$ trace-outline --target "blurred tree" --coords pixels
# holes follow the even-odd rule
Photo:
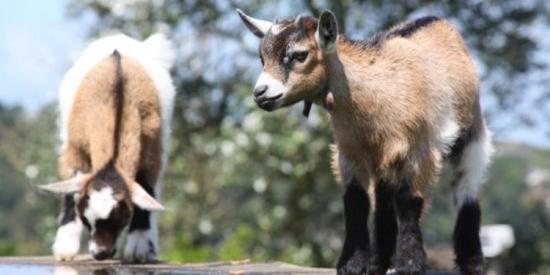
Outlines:
[[[57,115],[55,110],[56,106],[51,104],[31,118],[27,117],[21,108],[7,108],[0,105],[0,175],[2,175],[0,182],[0,216],[2,220],[0,227],[0,255],[6,255],[22,253],[42,253],[49,245],[44,239],[44,234],[51,238],[55,221],[56,202],[52,200],[45,200],[39,196],[32,184],[48,182],[54,179],[56,174],[56,128],[55,123]]]

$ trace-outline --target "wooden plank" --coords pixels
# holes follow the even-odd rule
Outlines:
[[[63,270],[60,274],[65,273],[70,274],[70,271],[78,272],[97,271],[104,271],[108,274],[114,274],[119,271],[140,272],[152,272],[164,274],[217,274],[221,275],[226,274],[230,275],[253,274],[311,274],[332,275],[336,274],[335,269],[319,268],[307,268],[280,262],[268,263],[252,263],[248,260],[227,262],[221,262],[194,264],[174,263],[166,263],[162,262],[151,264],[126,264],[116,260],[95,261],[90,256],[78,256],[73,262],[57,262],[50,256],[37,256],[33,257],[0,257],[0,274],[2,274],[2,266],[16,266],[22,268],[25,266],[39,266],[48,267],[50,271],[54,267],[58,267],[53,270]]]
[[[248,260],[225,262],[219,262],[192,264],[186,263],[173,263],[160,262],[152,264],[129,264],[123,263],[118,260],[95,261],[90,256],[80,255],[74,261],[68,262],[56,262],[53,257],[49,256],[13,257],[0,257],[0,274],[9,274],[16,270],[18,274],[24,274],[28,273],[37,274],[74,275],[83,273],[104,274],[116,274],[121,272],[124,274],[195,274],[218,275],[267,275],[271,274],[306,275],[310,274],[329,275],[335,275],[336,271],[332,268],[317,268],[303,267],[280,262],[266,263],[253,263]],[[441,271],[430,271],[426,275],[455,275],[458,273]]]

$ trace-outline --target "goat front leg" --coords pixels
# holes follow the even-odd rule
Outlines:
[[[394,203],[397,215],[398,227],[396,253],[396,270],[397,274],[405,274],[410,275],[425,274],[426,268],[426,254],[423,247],[423,242],[419,222],[423,210],[424,200],[420,192],[410,180],[405,179],[401,184],[394,198]]]
[[[124,252],[124,260],[126,261],[140,263],[154,262],[157,260],[158,246],[158,232],[156,214],[146,210],[144,210],[136,206],[134,209],[134,213],[128,230],[128,236]],[[151,179],[151,177],[143,172],[137,174],[136,180],[151,196],[155,197],[155,192],[150,182],[157,179]]]
[[[375,190],[375,201],[376,199],[374,218],[373,244],[371,248],[371,255],[369,269],[369,275],[381,275],[385,274],[391,265],[391,259],[395,251],[397,232],[397,222],[393,199],[395,195],[395,187],[390,185],[387,181],[380,180],[376,183]]]
[[[369,233],[367,225],[370,205],[368,195],[363,186],[361,186],[356,178],[352,178],[350,182],[347,183],[344,198],[345,228],[346,232],[343,250],[337,265],[337,270],[339,275],[358,274],[366,274],[368,267]]]
[[[83,226],[81,221],[77,216],[75,210],[75,202],[73,193],[64,197],[63,209],[60,215],[60,220],[59,225],[52,248],[53,255],[57,261],[71,261],[78,254],[80,247],[80,239]]]
[[[52,248],[53,255],[57,261],[71,261],[78,254],[80,247],[80,242],[83,225],[75,210],[75,201],[74,194],[69,194],[64,197],[64,201],[60,215],[59,225]],[[81,172],[88,171],[90,168],[89,162],[84,154],[77,149],[71,146],[67,146],[62,155],[60,161],[60,172],[63,178],[70,178]]]

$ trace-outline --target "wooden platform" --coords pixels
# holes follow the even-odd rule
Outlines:
[[[248,260],[229,262],[219,262],[199,264],[158,263],[154,264],[124,264],[117,260],[96,261],[88,256],[79,256],[75,261],[69,262],[57,262],[50,256],[43,256],[39,257],[0,257],[0,275],[9,274],[4,271],[15,271],[19,274],[27,274],[26,268],[33,274],[53,274],[57,275],[96,274],[116,274],[120,273],[127,274],[210,274],[222,275],[226,274],[230,275],[245,274],[320,274],[333,275],[337,273],[332,269],[308,268],[279,262],[269,263],[252,263]]]
[[[68,275],[91,274],[105,275],[116,274],[134,274],[139,275],[143,274],[152,275],[187,274],[226,275],[279,274],[297,275],[304,274],[337,275],[335,269],[303,267],[280,262],[268,263],[252,263],[248,260],[229,262],[220,262],[196,264],[162,263],[137,265],[139,264],[124,264],[117,260],[96,261],[88,256],[80,256],[72,262],[57,262],[50,256],[39,256],[35,257],[0,257],[0,274],[4,275],[21,274],[44,275]],[[444,272],[429,272],[428,275],[453,275],[456,273]]]

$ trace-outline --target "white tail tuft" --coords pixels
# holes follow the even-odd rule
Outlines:
[[[174,47],[171,41],[167,39],[165,35],[161,33],[155,33],[148,38],[144,41],[144,45],[151,51],[151,53],[155,54],[161,64],[168,70],[172,68],[174,64],[176,55]]]

